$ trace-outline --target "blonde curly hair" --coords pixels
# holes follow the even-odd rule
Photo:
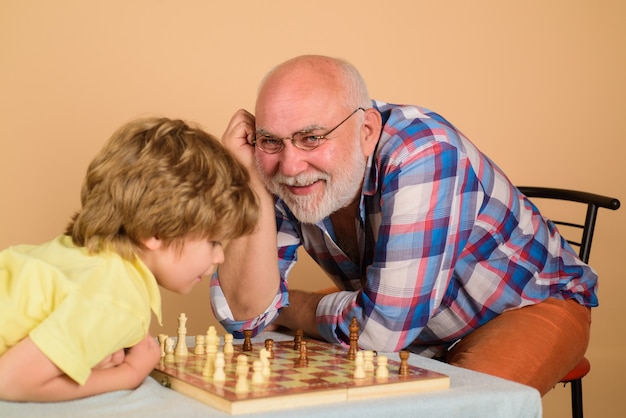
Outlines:
[[[235,238],[251,233],[256,225],[258,214],[258,200],[249,185],[249,176],[246,170],[222,145],[216,138],[196,127],[192,127],[183,121],[164,118],[145,118],[129,122],[116,131],[89,165],[81,192],[82,209],[76,213],[65,230],[76,245],[86,247],[93,254],[109,248],[130,260],[145,246],[142,242],[152,237],[160,238],[167,245],[182,246],[182,239],[188,237],[222,240]]]

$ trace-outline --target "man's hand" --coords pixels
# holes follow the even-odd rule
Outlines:
[[[317,305],[324,295],[323,293],[313,293],[297,290],[289,290],[290,307],[282,308],[280,314],[275,322],[276,325],[284,326],[293,330],[302,329],[304,333],[314,338],[321,339],[321,335],[317,328],[316,315]]]
[[[255,127],[255,119],[253,115],[244,109],[240,109],[232,117],[222,137],[222,142],[225,147],[234,154],[239,161],[246,167],[252,176],[256,171],[254,160],[255,147],[253,143],[256,134]]]

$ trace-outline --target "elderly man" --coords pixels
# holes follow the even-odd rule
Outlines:
[[[213,310],[226,329],[236,333],[248,327],[258,332],[271,323],[302,329],[311,336],[338,343],[349,343],[349,321],[356,316],[360,326],[360,348],[394,352],[405,348],[461,366],[527,384],[544,394],[582,358],[589,340],[590,307],[597,305],[595,272],[578,258],[549,221],[513,186],[503,172],[458,130],[440,115],[418,106],[396,105],[370,100],[365,83],[355,68],[345,61],[322,56],[300,56],[279,65],[264,78],[259,90],[254,116],[243,109],[234,114],[222,140],[248,169],[262,204],[258,229],[253,235],[232,241],[227,248],[226,261],[212,281]],[[287,276],[295,263],[301,245],[334,281],[336,291],[313,293],[288,289]]]

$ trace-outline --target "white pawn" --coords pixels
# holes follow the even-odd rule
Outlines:
[[[253,371],[252,378],[252,384],[255,385],[259,385],[264,383],[264,377],[262,371],[262,364],[260,360],[255,360],[252,367]]]
[[[215,365],[215,370],[213,375],[213,379],[214,383],[220,383],[225,382],[226,378],[225,370],[225,360],[223,351],[216,354]]]
[[[248,363],[248,356],[244,354],[239,354],[236,359],[235,372],[237,379],[242,374],[247,374],[249,368]]]
[[[271,374],[270,361],[269,359],[270,355],[269,351],[265,348],[262,348],[259,353],[262,366],[262,374],[265,379],[269,378],[270,374]]]
[[[223,350],[225,354],[230,354],[234,353],[233,340],[233,335],[228,333],[224,335],[224,345]]]
[[[376,378],[377,379],[385,379],[387,378],[389,374],[387,366],[388,360],[387,356],[382,355],[378,355],[377,358]]]
[[[165,348],[165,352],[164,361],[169,362],[174,362],[175,359],[174,354],[174,339],[170,337],[168,337],[167,339],[166,337]]]
[[[371,350],[366,350],[363,352],[364,362],[364,369],[366,373],[369,372],[373,372],[374,370],[374,362],[373,360],[374,356],[374,352]]]
[[[236,378],[235,393],[245,393],[249,391],[249,388],[247,378],[248,371],[249,369],[247,356],[244,354],[240,354],[237,359],[236,372]]]
[[[362,351],[358,351],[356,354],[355,361],[354,359],[355,364],[354,377],[356,379],[361,379],[365,378],[364,362],[363,353]]]
[[[200,355],[205,353],[205,336],[203,335],[198,335],[195,337],[195,341],[194,354]]]

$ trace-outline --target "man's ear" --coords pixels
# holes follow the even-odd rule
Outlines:
[[[374,152],[382,131],[382,118],[380,113],[375,108],[365,109],[364,121],[361,130],[361,146],[363,153],[366,158],[370,156]]]
[[[146,248],[150,250],[157,250],[161,248],[163,243],[162,242],[159,238],[155,237],[152,237],[145,240],[143,240],[143,243]]]

